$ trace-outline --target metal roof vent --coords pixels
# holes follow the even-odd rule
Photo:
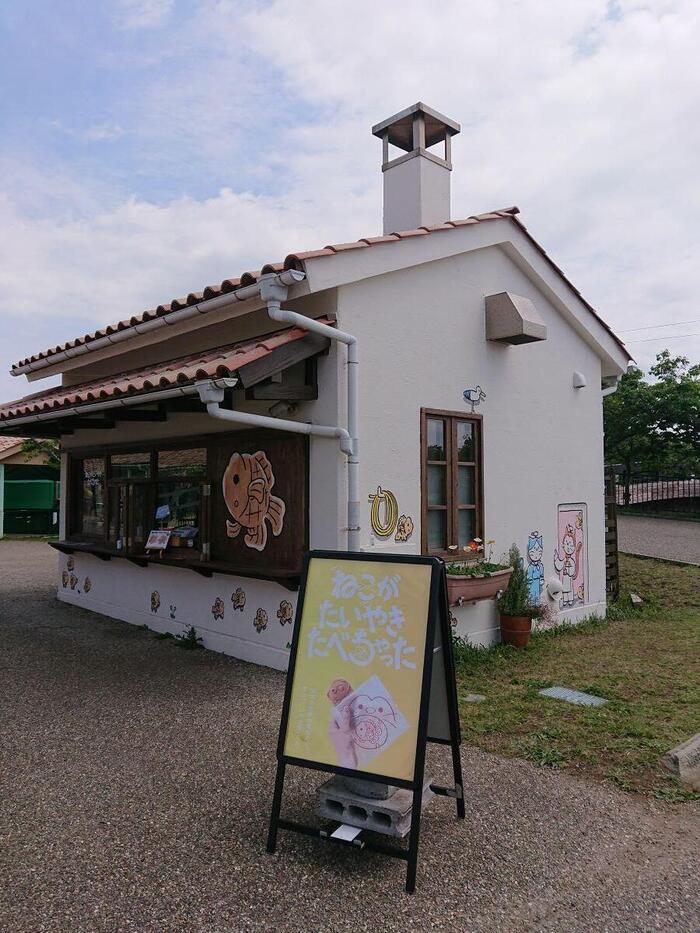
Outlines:
[[[461,132],[459,124],[420,102],[375,125],[372,129],[373,134],[383,140],[383,158],[382,163],[384,196],[384,234],[415,229],[422,226],[442,223],[450,219],[451,137]],[[404,154],[390,159],[390,145],[402,150]],[[444,147],[442,156],[427,150],[442,143]]]
[[[547,328],[531,300],[525,297],[506,292],[485,296],[486,314],[486,340],[514,345],[546,340],[547,336]]]

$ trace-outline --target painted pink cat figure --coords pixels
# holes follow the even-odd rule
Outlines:
[[[562,590],[562,608],[570,607],[574,605],[576,597],[574,582],[579,573],[579,566],[580,554],[584,544],[580,541],[576,544],[576,534],[572,525],[567,523],[562,540],[562,548],[563,556],[560,556],[558,549],[554,551],[554,567],[561,576]]]

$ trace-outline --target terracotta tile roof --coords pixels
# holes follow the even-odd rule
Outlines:
[[[24,438],[16,437],[4,437],[0,436],[0,453],[17,446],[23,442]]]
[[[12,419],[41,412],[56,411],[78,405],[116,398],[133,396],[145,392],[185,385],[201,379],[233,376],[239,368],[263,357],[280,347],[306,337],[308,332],[297,327],[277,331],[264,336],[133,370],[117,376],[110,376],[71,386],[55,387],[0,406],[0,426],[7,421],[10,426]],[[328,318],[318,318],[322,323],[333,324]],[[0,439],[0,443],[6,440],[16,443],[14,438]]]
[[[237,278],[227,278],[220,283],[206,286],[202,291],[194,292],[131,317],[38,353],[13,364],[13,371],[30,363],[49,358],[54,355],[111,335],[125,329],[172,313],[198,303],[255,283],[261,275],[288,269],[303,269],[304,262],[350,250],[362,249],[476,224],[497,220],[508,219],[514,222],[543,257],[566,282],[622,348],[626,348],[554,262],[517,217],[519,210],[517,205],[461,219],[448,221],[444,223],[425,226],[418,229],[393,233],[388,235],[362,238],[355,242],[330,245],[320,249],[290,253],[283,262],[268,263],[258,271],[245,272]]]

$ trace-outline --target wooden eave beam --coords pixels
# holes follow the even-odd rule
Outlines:
[[[133,407],[116,409],[112,409],[109,416],[118,422],[163,422],[167,420],[167,411],[164,405],[160,404],[157,409],[150,409]]]
[[[261,358],[245,365],[236,370],[241,386],[247,389],[311,357],[327,351],[330,345],[330,340],[322,335],[310,333],[305,337],[280,347]]]
[[[64,425],[74,430],[95,429],[113,429],[115,426],[115,420],[111,417],[73,417],[58,422],[62,429]]]

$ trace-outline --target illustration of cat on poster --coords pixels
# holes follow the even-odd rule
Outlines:
[[[558,507],[558,545],[554,552],[554,567],[558,574],[562,584],[561,609],[571,608],[577,605],[585,604],[587,592],[587,524],[585,518],[586,506],[583,504],[575,506],[569,505]]]

